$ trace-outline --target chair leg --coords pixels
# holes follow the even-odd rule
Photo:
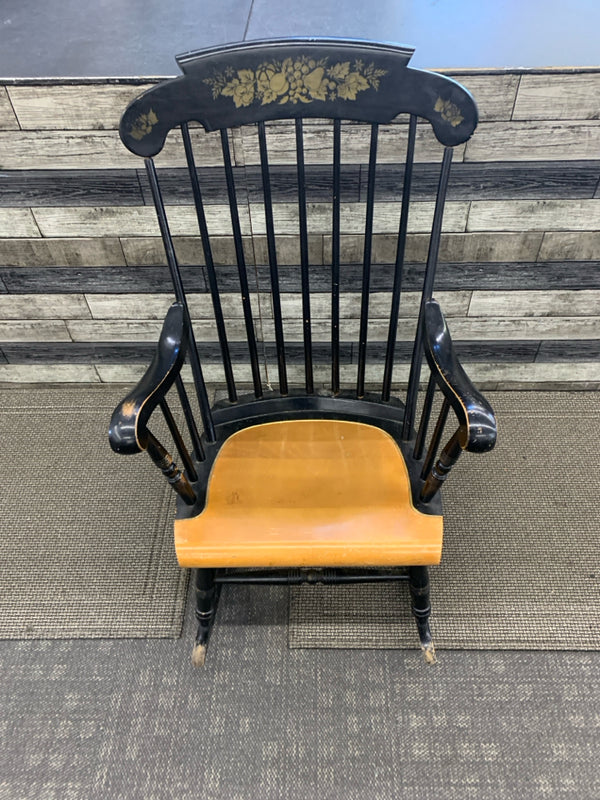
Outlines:
[[[416,620],[421,646],[426,663],[433,664],[437,662],[429,624],[429,618],[431,611],[429,592],[429,579],[427,566],[414,566],[409,568],[409,585],[412,601],[412,612]]]
[[[192,662],[195,667],[204,666],[210,634],[214,623],[219,595],[219,588],[215,582],[216,569],[197,569],[195,581],[196,609],[196,617],[198,621],[198,629],[192,656]]]

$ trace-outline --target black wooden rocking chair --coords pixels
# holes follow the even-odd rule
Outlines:
[[[184,74],[144,93],[129,106],[121,120],[121,138],[130,151],[144,158],[176,298],[167,315],[154,360],[143,378],[113,413],[109,434],[112,448],[123,455],[146,450],[179,495],[175,534],[177,556],[182,567],[195,567],[198,628],[193,662],[203,664],[222,583],[360,582],[369,579],[408,580],[421,646],[428,663],[436,660],[430,631],[428,565],[440,563],[442,542],[442,511],[439,490],[462,450],[485,452],[496,444],[496,423],[491,407],[471,383],[457,359],[442,311],[432,295],[453,147],[468,140],[477,125],[477,108],[469,92],[449,78],[407,67],[413,50],[395,45],[331,39],[290,39],[234,44],[184,55],[176,59]],[[202,368],[203,344],[197,346],[153,156],[160,152],[170,130],[180,127],[221,354],[227,398],[211,407]],[[379,126],[390,122],[400,114],[409,114],[408,126],[396,125],[398,132],[409,129],[402,183],[395,264],[390,271],[390,310],[382,380],[376,391],[367,391],[366,371]],[[405,403],[391,395],[418,116],[427,120],[444,146]],[[242,236],[228,129],[250,125],[248,136],[257,134],[278,379],[277,391],[263,385],[259,353],[266,343],[257,337]],[[219,136],[253,391],[239,396],[220,290],[221,271],[215,264],[189,125],[193,120]],[[294,132],[301,296],[298,311],[303,343],[304,386],[290,387],[272,197],[273,173],[268,160],[267,121],[289,119]],[[354,130],[370,132],[366,188],[356,383],[350,391],[340,379],[340,283],[345,267],[340,256],[340,233],[344,225],[340,190],[343,171],[343,120],[352,121]],[[318,389],[311,302],[307,189],[312,175],[305,159],[305,118],[325,119],[332,129],[333,157],[329,170],[331,235],[329,384]],[[158,406],[163,412],[181,460],[181,469],[147,426],[151,415]],[[180,373],[187,356],[191,368],[204,431],[199,433]],[[174,383],[179,397],[192,446],[189,453],[165,398]],[[420,422],[416,430],[415,419],[424,353],[430,370]],[[438,421],[425,451],[428,425],[436,386],[444,397]],[[437,454],[450,408],[459,423],[441,453]]]

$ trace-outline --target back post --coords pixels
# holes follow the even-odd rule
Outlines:
[[[405,442],[411,438],[415,418],[417,398],[419,390],[423,353],[424,316],[425,304],[432,296],[438,257],[445,201],[453,153],[452,147],[446,147],[443,156],[437,192],[430,240],[415,338],[413,349],[406,401],[405,415],[402,433],[402,438]]]

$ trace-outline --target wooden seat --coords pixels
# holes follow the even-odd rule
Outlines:
[[[196,517],[175,521],[175,543],[179,564],[188,567],[260,567],[429,565],[440,563],[442,542],[442,516],[417,512],[412,503],[409,476],[400,448],[388,433],[371,425],[340,420],[294,420],[251,426],[231,436],[222,447],[211,471],[205,510]]]

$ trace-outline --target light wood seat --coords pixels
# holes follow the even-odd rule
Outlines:
[[[375,426],[356,422],[324,419],[281,421],[252,426],[233,434],[223,445],[211,470],[205,509],[197,517],[175,520],[175,542],[179,564],[188,567],[243,567],[432,565],[441,559],[443,516],[422,514],[413,507],[408,472],[400,448],[389,434]]]

